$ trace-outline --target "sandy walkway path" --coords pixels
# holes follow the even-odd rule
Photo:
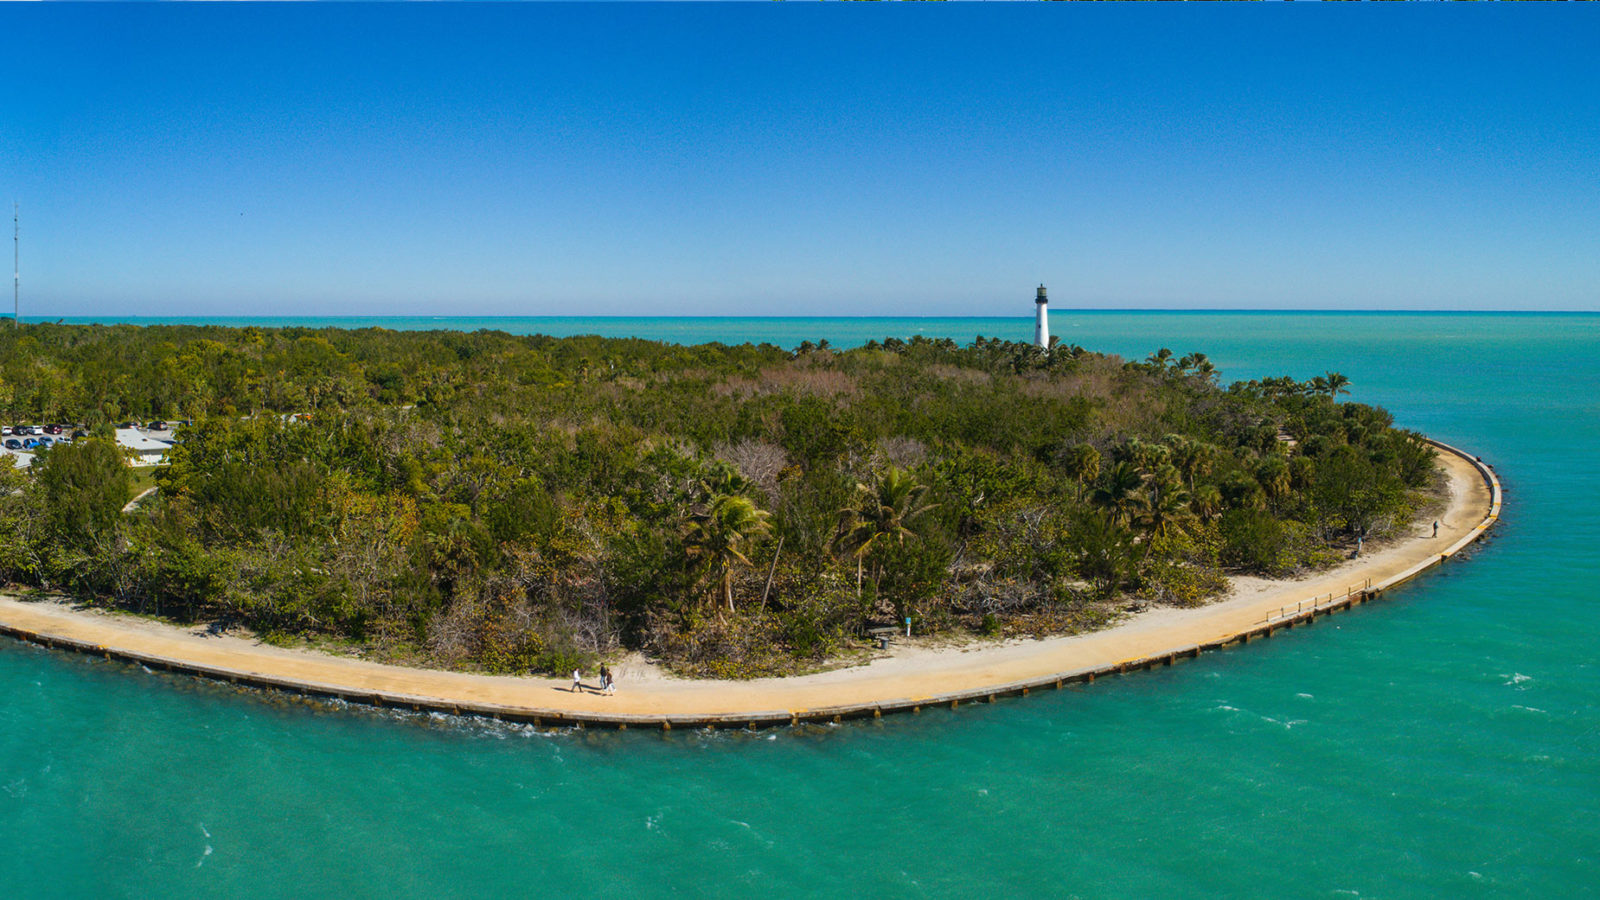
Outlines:
[[[1498,515],[1498,492],[1485,481],[1493,477],[1457,452],[1439,454],[1451,495],[1436,538],[1429,523],[1418,527],[1416,535],[1331,570],[1295,581],[1237,579],[1230,599],[1196,609],[1153,609],[1108,630],[1077,636],[936,648],[902,640],[865,665],[799,677],[738,682],[673,678],[637,657],[618,666],[618,693],[570,692],[570,679],[489,676],[395,667],[303,650],[277,648],[236,636],[208,636],[202,628],[188,629],[121,614],[75,609],[68,604],[0,598],[0,630],[22,637],[223,678],[344,696],[354,700],[504,715],[525,719],[647,724],[806,720],[932,704],[1018,690],[1142,660],[1192,652],[1294,617],[1298,603],[1308,609],[1314,599],[1341,601],[1351,588],[1386,587],[1441,561],[1480,535]]]

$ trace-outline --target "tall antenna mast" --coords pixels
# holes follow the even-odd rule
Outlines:
[[[20,286],[19,251],[20,245],[20,231],[19,208],[18,203],[14,199],[14,328],[20,326],[19,304]]]

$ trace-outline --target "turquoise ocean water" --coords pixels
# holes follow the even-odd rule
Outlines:
[[[1487,542],[1380,603],[1254,644],[1165,669],[988,705],[833,727],[741,733],[538,732],[469,721],[323,706],[0,641],[0,897],[852,896],[961,896],[1002,892],[1040,896],[1567,897],[1600,895],[1600,514],[1600,354],[1600,315],[1054,312],[1055,333],[1084,347],[1141,357],[1160,347],[1207,352],[1229,379],[1338,370],[1353,379],[1354,399],[1387,406],[1400,423],[1477,452],[1496,466],[1507,488],[1507,514]],[[635,335],[668,340],[793,343],[825,337],[842,346],[889,335],[1030,337],[1031,319],[589,319],[338,320],[335,324]]]

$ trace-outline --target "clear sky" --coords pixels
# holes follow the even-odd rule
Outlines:
[[[1047,282],[1055,306],[1198,308],[1600,309],[1600,9],[1591,5],[1211,6],[504,5],[0,5],[0,194],[22,201],[24,315],[263,314],[1030,315],[1033,285]]]

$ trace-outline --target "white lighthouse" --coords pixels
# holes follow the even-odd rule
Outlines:
[[[1036,300],[1036,323],[1034,341],[1035,345],[1042,349],[1049,349],[1050,335],[1048,324],[1048,300],[1045,287],[1042,283],[1037,289]]]

